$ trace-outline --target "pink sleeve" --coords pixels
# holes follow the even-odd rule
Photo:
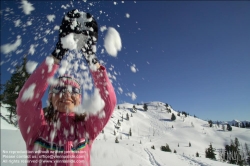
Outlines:
[[[43,125],[46,123],[44,117],[41,100],[48,86],[48,78],[53,77],[58,67],[59,66],[54,64],[48,65],[47,63],[50,57],[48,57],[30,76],[25,83],[21,90],[17,99],[16,98],[17,110],[17,114],[19,118],[18,122],[21,133],[27,145],[28,145],[34,141],[38,136],[39,135],[39,131],[41,131]]]
[[[98,88],[102,99],[104,100],[105,105],[103,109],[104,113],[105,111],[105,116],[100,118],[98,115],[88,117],[85,123],[86,129],[86,133],[87,131],[90,140],[94,140],[97,136],[103,129],[109,120],[114,110],[116,103],[116,97],[114,89],[107,75],[107,73],[105,67],[101,66],[96,72],[92,72],[93,79],[95,84],[96,88]]]

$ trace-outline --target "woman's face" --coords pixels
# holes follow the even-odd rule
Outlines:
[[[73,112],[75,107],[81,104],[80,103],[81,98],[80,94],[76,93],[71,93],[67,90],[68,91],[57,93],[52,93],[51,101],[54,108],[56,110],[59,112]]]

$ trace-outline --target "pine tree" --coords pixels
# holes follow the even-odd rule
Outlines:
[[[133,110],[136,111],[137,109],[134,104],[133,106]]]
[[[143,107],[144,111],[147,111],[148,109],[147,103],[146,105],[145,102]]]
[[[216,159],[215,154],[216,156],[215,151],[216,150],[212,147],[212,143],[211,145],[210,143],[209,148],[206,149],[205,154],[206,158],[215,159]]]
[[[209,120],[208,123],[211,128],[213,124],[212,120]]]
[[[129,120],[129,116],[127,112],[126,116],[127,120]]]
[[[120,126],[121,126],[121,124],[119,120],[118,119],[117,125]]]
[[[115,142],[115,143],[119,143],[118,137],[116,137]]]
[[[132,132],[131,127],[129,131],[129,136],[132,136]]]
[[[171,118],[172,121],[176,120],[176,117],[173,112]]]
[[[161,146],[161,150],[167,152],[171,152],[171,150],[168,144],[165,145],[167,146]]]
[[[196,153],[196,157],[199,157],[199,153],[197,151]]]
[[[228,124],[227,125],[227,129],[228,131],[232,131],[232,127]]]
[[[25,82],[28,78],[30,75],[26,70],[25,65],[26,67],[27,59],[25,55],[24,57],[21,66],[17,65],[16,68],[15,72],[12,74],[10,80],[8,80],[4,86],[1,87],[4,88],[3,94],[1,94],[1,99],[3,104],[7,104],[8,105],[7,109],[10,113],[9,118],[10,122],[13,123],[12,119],[13,115],[16,115],[16,104],[15,102],[18,97],[19,93]]]

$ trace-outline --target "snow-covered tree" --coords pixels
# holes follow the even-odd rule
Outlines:
[[[7,104],[8,105],[7,109],[10,113],[9,117],[9,121],[12,123],[17,123],[12,121],[12,118],[15,114],[16,116],[16,102],[15,102],[19,94],[19,93],[25,82],[28,78],[30,75],[27,71],[25,65],[26,67],[27,62],[27,58],[28,57],[24,56],[21,66],[17,65],[14,73],[11,75],[10,80],[9,80],[2,86],[3,90],[3,94],[1,94],[2,100],[1,100],[3,104]]]

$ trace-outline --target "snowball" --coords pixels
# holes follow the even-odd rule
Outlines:
[[[117,56],[117,52],[121,50],[122,45],[120,36],[119,33],[114,29],[115,28],[109,27],[106,35],[104,41],[104,46],[108,54],[115,57]]]
[[[19,34],[17,37],[17,39],[14,44],[6,44],[1,46],[1,52],[5,54],[7,54],[11,52],[16,50],[18,46],[19,47],[21,44],[21,40],[22,42],[21,37]]]
[[[33,61],[29,61],[27,62],[25,68],[26,66],[26,70],[29,74],[33,73],[33,72],[37,66],[38,64],[38,63]]]
[[[23,100],[23,102],[28,100],[32,100],[34,96],[34,90],[36,86],[36,84],[34,83],[32,84],[26,89],[25,89],[21,99],[22,102]]]
[[[100,112],[104,108],[105,104],[103,100],[100,95],[99,91],[100,91],[97,87],[94,91],[94,94],[92,96],[88,96],[88,94],[86,93],[84,93],[82,105],[76,108],[75,111],[77,113],[84,113],[84,112],[91,115],[95,115]]]
[[[49,22],[54,22],[55,16],[56,15],[47,15],[47,20],[48,18]]]
[[[22,8],[24,13],[27,15],[29,15],[31,12],[32,11],[35,9],[31,3],[30,3],[26,0],[22,0],[21,4],[22,2],[22,6],[21,6],[18,8]]]

